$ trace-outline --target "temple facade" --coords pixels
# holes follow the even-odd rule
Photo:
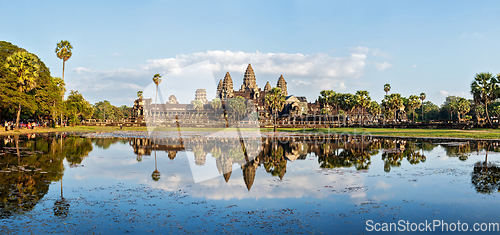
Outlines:
[[[202,120],[206,120],[210,123],[210,119],[215,120],[219,119],[222,114],[221,109],[212,107],[211,101],[207,99],[207,93],[205,89],[197,89],[193,100],[188,104],[180,104],[175,96],[171,95],[166,103],[153,105],[152,99],[139,99],[134,102],[132,122],[145,122],[144,116],[153,115],[160,118],[153,120],[172,120],[176,117],[182,117],[182,121],[190,120],[194,123],[198,123]],[[244,98],[246,107],[256,107],[253,110],[257,112],[260,120],[267,120],[270,116],[270,109],[265,100],[266,95],[273,89],[268,80],[263,90],[257,86],[257,78],[251,64],[248,64],[244,74],[242,84],[239,90],[235,90],[232,78],[229,72],[226,72],[224,78],[219,80],[216,92],[216,98],[221,99],[223,106],[230,98],[240,97]],[[286,103],[284,109],[280,111],[280,115],[284,116],[308,114],[307,101],[305,97],[288,96],[287,84],[282,74],[277,80],[276,87],[279,87],[286,98]],[[203,108],[195,111],[193,103],[198,100],[202,102]]]

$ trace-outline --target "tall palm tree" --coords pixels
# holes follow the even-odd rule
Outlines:
[[[485,112],[489,123],[492,128],[493,126],[491,120],[488,113],[488,104],[489,104],[500,96],[499,80],[500,74],[496,77],[489,73],[480,73],[475,75],[474,80],[471,84],[471,94],[473,95],[474,99],[477,103],[482,103],[485,107]]]
[[[414,95],[410,95],[410,97],[408,99],[408,108],[412,111],[413,117],[413,122],[415,122],[415,109],[421,106],[421,101],[420,101],[418,96]]]
[[[420,97],[419,97],[421,101],[422,105],[421,103],[422,113],[422,123],[424,120],[424,103],[423,103],[426,98],[426,94],[422,92],[421,94],[420,92]]]
[[[276,132],[276,117],[279,110],[283,109],[283,108],[285,101],[285,96],[282,95],[281,90],[280,88],[276,87],[275,87],[266,95],[265,99],[266,103],[270,106],[272,111],[274,115],[274,132]]]
[[[162,81],[161,76],[160,74],[155,74],[152,79],[156,86],[155,103],[155,111],[153,115],[153,123],[155,123],[155,118],[157,110],[156,111],[157,95],[158,91],[158,87],[161,82]]]
[[[361,110],[361,125],[365,124],[364,123],[363,118],[363,109],[368,108],[370,105],[371,99],[369,95],[369,92],[365,90],[366,91],[361,91],[361,90],[356,92],[357,99],[356,101],[357,105]]]
[[[73,48],[69,41],[65,40],[61,40],[61,42],[57,43],[57,46],[55,50],[57,57],[63,61],[63,65],[62,80],[64,81],[65,62],[70,59],[71,55],[72,57],[72,53],[71,51]]]
[[[386,93],[387,96],[388,94],[388,93],[391,89],[390,83],[389,85],[388,83],[384,85],[384,90]]]
[[[141,99],[142,99],[143,95],[143,91],[138,91],[137,94],[138,98]]]
[[[5,67],[9,70],[17,77],[18,87],[19,91],[23,93],[29,92],[36,87],[37,81],[38,76],[39,78],[40,63],[39,59],[33,54],[24,51],[20,51],[14,53],[6,59]],[[19,124],[21,109],[21,105],[22,101],[20,99],[16,120],[16,129],[19,130]]]

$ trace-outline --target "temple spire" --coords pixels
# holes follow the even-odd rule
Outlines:
[[[287,88],[287,84],[283,76],[284,75],[281,75],[278,80],[277,85],[277,87],[281,89],[283,95],[286,96],[288,95]]]
[[[270,92],[272,88],[268,80],[265,86],[264,91],[265,92]]]
[[[256,80],[253,68],[252,68],[251,64],[249,64],[244,75],[243,83],[241,87],[240,91],[254,91],[258,90],[258,88],[256,84]]]

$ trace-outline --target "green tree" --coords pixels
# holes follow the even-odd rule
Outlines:
[[[113,105],[111,105],[109,101],[105,100],[94,104],[93,107],[94,108],[93,115],[94,113],[93,118],[96,119],[105,119],[103,120],[110,119],[115,119]]]
[[[238,119],[246,113],[246,109],[245,100],[243,97],[238,97],[240,96],[234,98],[230,98],[228,101],[228,105],[231,111],[232,110],[235,113],[238,118]]]
[[[137,94],[138,98],[141,99],[143,98],[143,91],[138,91]]]
[[[488,106],[491,102],[499,97],[500,93],[499,84],[499,80],[500,74],[496,77],[489,73],[480,73],[475,75],[474,80],[471,84],[471,93],[473,96],[476,103],[484,104],[485,108],[485,112],[489,123],[492,128],[493,126],[491,120],[488,113]]]
[[[419,97],[421,101],[422,104],[424,104],[423,103],[426,98],[426,94],[422,92]],[[422,119],[421,117],[422,123],[424,120],[424,108],[422,105]]]
[[[21,93],[26,93],[30,91],[36,87],[38,77],[39,77],[40,62],[38,58],[33,54],[24,51],[20,51],[14,53],[8,57],[4,66],[14,74],[17,78],[17,87]],[[21,111],[22,100],[19,100],[18,109],[16,120],[16,129],[20,128],[19,127],[19,122]]]
[[[55,51],[56,54],[58,58],[62,60],[63,62],[62,80],[64,81],[65,62],[70,59],[72,55],[72,51],[71,51],[73,48],[69,41],[64,40],[60,40],[62,41],[58,43],[57,44]]]
[[[415,95],[410,95],[409,99],[408,100],[408,109],[412,111],[413,117],[413,122],[415,122],[415,109],[420,107],[421,105],[421,101],[419,97]]]
[[[387,96],[388,94],[388,93],[391,89],[390,83],[389,85],[388,83],[384,85],[384,90],[386,93]]]
[[[402,96],[398,93],[394,93],[390,95],[386,95],[382,101],[382,105],[385,116],[386,114],[389,118],[393,118],[397,119],[396,112],[404,106],[404,101]]]
[[[198,115],[199,113],[199,112],[202,108],[203,110],[203,105],[202,101],[198,100],[195,100],[193,103],[193,108],[198,111]]]
[[[211,103],[210,103],[212,108],[214,109],[215,113],[217,113],[217,112],[222,106],[222,104],[221,99],[217,98],[213,98],[215,99],[212,99]]]
[[[458,101],[457,104],[457,110],[459,114],[459,119],[462,118],[463,119],[465,114],[469,112],[470,110],[470,102],[466,99],[461,97]],[[461,117],[460,116],[461,114]]]
[[[69,95],[67,100],[65,101],[68,112],[70,119],[71,124],[73,125],[77,123],[81,116],[83,119],[91,117],[93,113],[93,109],[89,102],[84,99],[82,94],[81,94],[77,91],[75,91],[71,90],[70,95]]]
[[[368,112],[374,116],[374,117],[380,114],[381,112],[381,108],[379,104],[375,101],[371,101],[370,106],[368,108]]]
[[[266,102],[270,107],[272,111],[274,118],[274,122],[273,127],[275,133],[276,131],[276,122],[278,111],[282,110],[284,106],[285,102],[285,96],[282,95],[281,90],[280,88],[276,87],[275,87],[266,95],[265,100]]]
[[[359,124],[363,125],[364,124],[363,117],[363,110],[369,107],[371,100],[370,96],[368,91],[362,91],[360,90],[356,92],[356,106],[361,109],[361,123]]]
[[[485,111],[485,109],[483,105],[476,105],[475,110],[476,114],[476,118],[478,119],[479,122],[479,118],[481,118]]]

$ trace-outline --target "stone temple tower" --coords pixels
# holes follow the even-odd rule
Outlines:
[[[277,85],[277,87],[281,89],[283,95],[286,96],[288,95],[287,90],[287,84],[283,76],[284,75],[281,75],[278,80]]]
[[[256,80],[254,72],[252,67],[251,64],[249,64],[244,75],[243,83],[241,87],[240,91],[257,91],[258,89],[258,88],[256,84]]]
[[[199,100],[203,103],[201,104],[207,104],[208,102],[206,94],[206,90],[204,89],[197,89],[195,93],[195,100],[193,101]]]
[[[224,99],[227,98],[231,98],[233,95],[233,83],[230,75],[229,72],[227,72],[223,80],[221,79],[218,85],[217,92],[217,97]]]
[[[268,80],[265,86],[264,91],[265,92],[270,92],[272,88]]]

